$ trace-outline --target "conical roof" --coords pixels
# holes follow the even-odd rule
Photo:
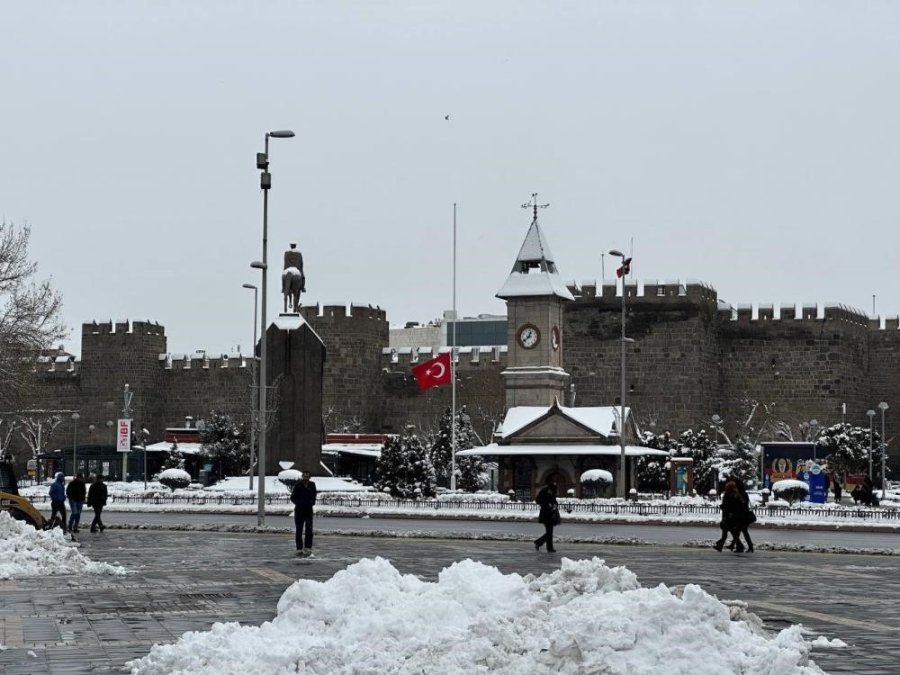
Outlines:
[[[496,296],[502,299],[515,297],[555,295],[568,300],[575,300],[557,272],[552,253],[535,216],[532,221],[521,248],[508,278]]]

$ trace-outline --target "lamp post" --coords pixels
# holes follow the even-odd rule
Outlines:
[[[261,291],[262,297],[260,333],[261,337],[259,379],[259,416],[260,422],[258,460],[259,473],[258,488],[258,526],[262,527],[265,523],[265,493],[266,437],[266,341],[267,276],[268,202],[268,194],[271,187],[271,175],[268,170],[269,162],[269,138],[290,138],[296,136],[292,130],[280,130],[265,133],[265,153],[257,153],[257,168],[262,171],[260,178],[260,187],[263,192],[263,220],[262,259],[261,263],[262,275]]]
[[[889,407],[888,402],[882,401],[877,405],[881,412],[881,472],[882,494],[882,499],[884,499],[886,487],[886,476],[885,472],[886,464],[886,452],[885,429],[885,412]]]
[[[873,419],[876,413],[873,409],[869,409],[866,414],[869,418],[869,446],[868,469],[868,476],[871,481],[873,477],[872,457],[873,453],[873,440],[872,436],[873,430]]]
[[[150,432],[145,428],[141,428],[141,437],[143,453],[143,467],[144,489],[147,490],[147,442],[149,438]]]
[[[77,411],[70,416],[73,422],[73,470],[73,477],[77,475],[77,425],[80,418],[80,414]]]
[[[809,421],[808,425],[810,440],[813,444],[813,460],[816,461],[817,460],[816,453],[816,430],[818,426],[818,421],[814,418]]]
[[[248,473],[249,477],[249,489],[253,490],[253,472],[255,452],[256,396],[253,395],[253,386],[251,383],[250,455],[250,465]],[[259,388],[259,383],[257,380],[258,373],[256,357],[257,331],[257,312],[258,290],[257,286],[245,282],[242,287],[246,289],[250,289],[254,291],[253,347],[254,353],[252,363],[252,372],[251,379]]]
[[[619,485],[617,492],[620,497],[626,497],[626,479],[625,414],[626,374],[626,274],[624,270],[625,260],[625,255],[619,251],[614,249],[609,251],[610,255],[620,258],[623,266],[622,283],[621,318],[621,362],[620,425],[619,433],[620,439],[620,460],[618,481]]]

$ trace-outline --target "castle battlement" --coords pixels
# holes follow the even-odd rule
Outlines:
[[[883,327],[881,317],[873,319],[858,309],[838,303],[824,303],[805,302],[797,304],[780,303],[776,313],[776,305],[769,303],[740,303],[735,307],[727,306],[719,308],[719,313],[722,318],[744,324],[789,321],[806,322],[835,322],[872,330],[887,329],[897,329],[900,321],[892,321],[898,317],[887,317]]]
[[[377,306],[341,303],[325,303],[321,305],[302,306],[299,311],[308,322],[312,317],[339,319],[343,318],[364,319],[369,319],[386,322],[386,311]]]
[[[633,279],[626,279],[625,290],[627,298],[639,299],[643,302],[663,303],[675,300],[682,302],[686,300],[700,302],[717,302],[717,292],[712,286],[701,281],[690,279],[685,280],[675,279],[660,281],[656,279],[637,280]],[[587,280],[580,283],[573,281],[567,282],[567,287],[577,300],[598,300],[602,302],[619,302],[621,297],[616,280],[602,280],[599,286],[596,281]]]
[[[158,355],[159,362],[164,370],[216,369],[237,368],[248,368],[256,356],[252,354],[244,354],[237,352],[211,356],[204,352],[197,352],[192,354],[176,353],[162,353]]]
[[[157,322],[152,322],[148,320],[135,320],[126,319],[115,321],[111,320],[99,323],[95,320],[91,322],[86,322],[82,324],[82,335],[101,335],[132,334],[163,336],[165,335],[165,328]]]
[[[428,360],[439,354],[450,352],[451,347],[440,347],[437,351],[428,346],[413,348],[408,347],[398,348],[381,348],[382,361],[401,366],[410,367]],[[461,366],[468,364],[475,365],[483,363],[501,363],[506,361],[509,347],[504,346],[469,346],[457,348],[456,363]]]

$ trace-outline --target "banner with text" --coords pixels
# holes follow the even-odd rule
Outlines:
[[[117,448],[117,452],[131,452],[131,427],[132,421],[129,419],[118,419]]]

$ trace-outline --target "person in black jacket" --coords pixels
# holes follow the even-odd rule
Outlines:
[[[90,529],[92,533],[97,533],[98,529],[101,533],[106,529],[101,519],[101,514],[103,507],[107,504],[108,492],[107,487],[103,481],[103,475],[97,474],[94,481],[89,488],[87,496],[87,505],[94,509],[94,516]]]
[[[313,538],[313,507],[316,502],[317,492],[315,483],[310,480],[309,472],[303,472],[301,480],[297,482],[293,489],[290,497],[295,506],[295,540],[297,555],[303,557],[312,556]]]
[[[754,551],[753,543],[748,530],[749,526],[756,521],[756,517],[750,506],[750,499],[745,484],[742,479],[737,476],[728,477],[728,480],[734,483],[741,500],[741,505],[735,520],[735,526],[738,533],[738,538],[733,539],[732,543],[728,546],[729,550],[734,550],[740,543],[740,535],[742,535],[746,544],[747,551],[751,553]]]
[[[557,499],[557,488],[556,483],[549,478],[544,487],[542,487],[535,499],[535,502],[540,505],[540,509],[538,518],[538,522],[543,524],[546,532],[534,542],[535,549],[540,550],[541,546],[546,543],[548,552],[555,552],[553,541],[553,528],[558,522],[559,515]]]
[[[729,532],[735,541],[735,552],[742,552],[744,547],[739,538],[739,532],[742,513],[744,507],[735,483],[729,480],[725,485],[721,505],[722,517],[720,525],[722,536],[713,546],[717,551],[722,551]]]
[[[85,501],[87,489],[81,474],[77,474],[75,478],[69,483],[66,489],[66,495],[69,501],[70,513],[68,524],[70,532],[74,533],[78,533],[82,509]]]

